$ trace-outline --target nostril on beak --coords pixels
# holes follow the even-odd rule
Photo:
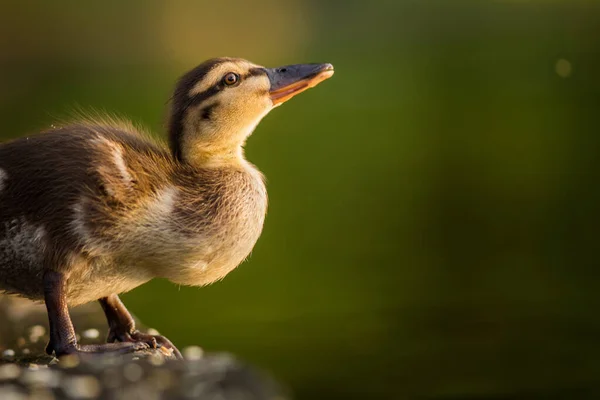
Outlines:
[[[283,67],[285,68],[281,68],[280,67],[279,72],[283,73],[287,72],[287,68]]]

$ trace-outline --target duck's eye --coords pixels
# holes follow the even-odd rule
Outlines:
[[[240,77],[238,74],[231,72],[225,75],[223,79],[223,83],[228,86],[232,86],[238,83],[240,78]]]

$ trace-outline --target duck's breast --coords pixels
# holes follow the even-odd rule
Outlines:
[[[159,276],[167,278],[179,284],[199,286],[208,284],[222,278],[248,257],[261,233],[267,208],[267,197],[261,175],[242,170],[224,171],[206,171],[174,180],[175,184],[165,187],[148,205],[145,212],[141,213],[134,227],[141,239],[140,244],[147,249],[151,266]]]

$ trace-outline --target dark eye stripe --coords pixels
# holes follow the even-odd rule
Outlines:
[[[220,81],[212,87],[200,93],[194,95],[190,97],[189,101],[185,106],[185,108],[197,105],[207,100],[211,97],[215,95],[219,92],[224,88],[222,81]],[[267,75],[266,71],[262,68],[252,68],[245,74],[240,77],[239,80],[240,81],[246,78],[256,76]]]
[[[186,108],[188,107],[197,105],[205,101],[215,95],[223,89],[220,83],[202,92],[195,95],[190,98],[188,104],[186,104]]]
[[[251,68],[248,73],[244,75],[244,78],[248,77],[264,75],[266,76],[267,74],[264,68]]]

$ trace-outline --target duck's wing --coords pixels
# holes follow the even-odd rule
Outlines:
[[[153,194],[168,177],[171,166],[170,156],[166,148],[141,135],[135,134],[116,126],[83,123],[68,125],[51,131],[18,139],[0,144],[0,230],[11,221],[19,219],[44,229],[52,246],[70,251],[80,241],[83,229],[90,235],[97,235],[105,228],[112,226],[118,218],[134,209],[141,202]]]

